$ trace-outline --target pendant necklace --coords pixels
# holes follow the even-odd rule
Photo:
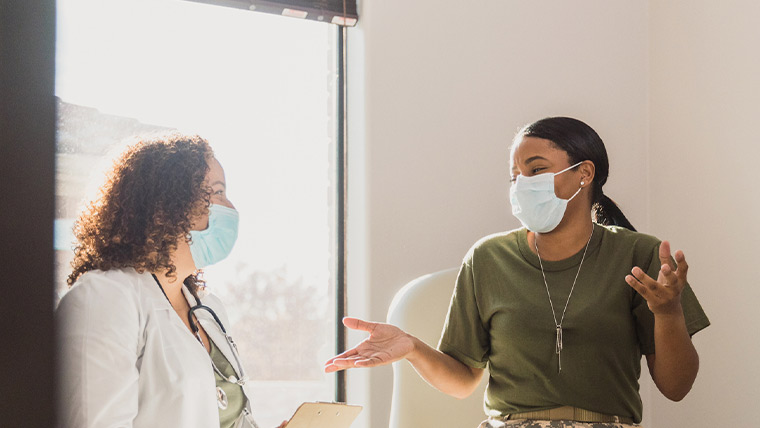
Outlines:
[[[563,335],[562,326],[568,305],[578,278],[585,256],[593,234],[593,224],[592,226],[592,230],[584,250],[582,258],[580,262],[578,270],[576,274],[559,322],[558,322],[551,298],[549,289],[537,244],[537,236],[534,236],[534,243],[539,262],[540,267],[551,309],[555,325],[556,331],[555,352],[558,357],[558,373],[560,373],[562,368],[561,363],[561,353],[563,346]]]

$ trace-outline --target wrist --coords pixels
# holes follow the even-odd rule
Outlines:
[[[684,318],[683,308],[680,301],[671,305],[665,306],[660,307],[655,310],[651,310],[656,318],[668,319],[671,318]]]
[[[415,361],[419,359],[424,349],[427,345],[419,339],[407,333],[407,338],[411,341],[412,345],[412,350],[404,357],[411,363]]]
[[[654,313],[655,325],[659,325],[660,327],[664,327],[671,326],[671,328],[685,328],[686,322],[684,314],[682,309],[680,305],[678,305],[678,308],[666,311],[662,311],[657,313]]]

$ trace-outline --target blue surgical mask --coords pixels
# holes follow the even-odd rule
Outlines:
[[[564,215],[568,202],[574,198],[580,191],[582,187],[569,199],[565,200],[556,196],[554,182],[554,177],[583,163],[579,162],[557,173],[546,173],[528,177],[519,174],[510,189],[510,200],[512,207],[512,214],[519,219],[523,226],[533,232],[544,233],[554,230],[560,223]]]
[[[190,249],[193,260],[197,269],[200,269],[218,262],[227,257],[231,252],[237,238],[238,233],[239,215],[235,209],[216,204],[211,204],[209,208],[209,222],[208,226],[205,230],[197,231],[190,231],[191,238]]]

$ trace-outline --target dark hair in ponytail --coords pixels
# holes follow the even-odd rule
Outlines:
[[[583,122],[576,119],[565,117],[549,117],[525,126],[516,137],[526,136],[549,140],[560,149],[567,153],[572,164],[587,160],[593,162],[595,166],[595,176],[592,183],[592,211],[595,220],[598,224],[619,226],[635,231],[635,229],[612,199],[604,194],[602,188],[606,182],[609,174],[609,165],[608,156],[603,141],[593,129]]]

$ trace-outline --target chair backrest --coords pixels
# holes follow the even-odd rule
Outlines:
[[[424,381],[406,360],[393,364],[394,380],[390,421],[390,428],[442,427],[451,428],[462,428],[475,427],[486,418],[483,409],[483,396],[488,377],[486,372],[476,391],[467,398],[460,400],[438,391]],[[388,312],[387,322],[401,328],[432,346],[436,346],[439,340],[458,272],[456,268],[442,271],[420,277],[407,284],[396,294]]]

